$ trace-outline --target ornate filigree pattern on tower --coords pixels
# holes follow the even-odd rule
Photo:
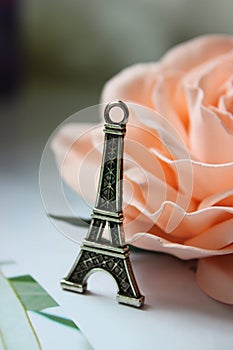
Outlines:
[[[91,273],[96,269],[104,269],[112,275],[116,282],[118,286],[120,294],[126,296],[134,297],[133,291],[131,287],[130,280],[125,268],[125,264],[127,264],[127,258],[125,261],[116,257],[110,256],[102,253],[98,253],[91,251],[84,251],[80,259],[78,264],[72,273],[69,280],[72,282],[77,283],[82,285],[86,283],[86,279],[89,275]]]
[[[105,110],[105,138],[101,170],[95,208],[93,210],[91,223],[85,240],[75,263],[67,277],[61,281],[62,288],[81,293],[85,292],[87,284],[87,280],[91,273],[99,269],[107,271],[116,281],[118,288],[117,298],[119,302],[137,307],[141,307],[144,302],[144,296],[141,295],[136,282],[129,258],[129,248],[124,242],[122,202],[123,154],[124,138],[128,116],[128,108],[123,102],[119,101],[108,105]],[[111,120],[109,113],[113,107],[120,107],[124,113],[124,118],[119,124]],[[107,237],[103,234],[107,228]]]
[[[118,144],[116,135],[107,135],[105,143],[106,156],[105,161],[103,165],[103,170],[101,182],[102,184],[101,186],[99,200],[96,207],[103,210],[115,212],[117,210],[116,205],[117,181],[116,183],[117,163]]]

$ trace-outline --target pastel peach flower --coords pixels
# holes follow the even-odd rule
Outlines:
[[[134,104],[141,106],[133,112],[128,130],[125,149],[126,155],[125,177],[133,192],[132,197],[126,193],[124,198],[125,206],[126,238],[131,244],[143,248],[172,254],[182,259],[198,259],[197,279],[200,286],[207,294],[220,301],[233,304],[233,37],[213,35],[200,37],[175,47],[166,54],[159,62],[153,63],[138,64],[124,70],[110,80],[103,89],[101,101],[105,103],[115,100],[122,100],[134,108]],[[77,183],[77,172],[72,171],[72,164],[81,164],[87,153],[94,148],[92,156],[88,158],[86,169],[97,169],[102,154],[97,146],[100,132],[95,129],[78,142],[74,143],[69,155],[63,163],[63,175],[68,184],[80,192],[80,187]],[[68,125],[59,131],[53,142],[53,149],[60,164],[64,157],[67,140],[74,141],[90,126]],[[135,169],[136,162],[143,170],[143,177]],[[180,152],[182,141],[188,153]],[[143,107],[149,108],[147,113]]]

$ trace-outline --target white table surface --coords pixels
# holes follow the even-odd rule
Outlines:
[[[15,260],[22,270],[30,274],[65,308],[67,314],[75,321],[94,348],[100,350],[117,349],[156,349],[168,350],[172,349],[227,350],[233,349],[233,307],[216,302],[205,295],[198,287],[193,269],[194,261],[185,262],[170,256],[148,252],[132,253],[131,258],[137,280],[142,292],[146,298],[146,303],[143,309],[137,309],[118,304],[115,299],[116,289],[114,281],[104,273],[97,273],[91,276],[88,282],[88,295],[83,295],[62,291],[59,284],[60,279],[68,273],[78,253],[79,246],[57,231],[48,219],[43,208],[40,196],[36,169],[31,173],[21,169],[19,173],[7,172],[3,173],[0,184],[1,198],[1,220],[0,261]],[[61,348],[57,343],[57,349]],[[67,338],[67,349],[69,343]]]

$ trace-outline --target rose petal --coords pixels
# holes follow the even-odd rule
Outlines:
[[[224,107],[224,109],[222,110],[228,111],[232,118],[233,118],[233,93],[223,96],[221,96],[220,101],[220,105],[223,105]]]
[[[198,211],[199,210],[213,206],[226,206],[233,207],[233,189],[231,190],[218,192],[210,196],[205,198],[200,204],[198,207]]]
[[[211,110],[218,116],[226,130],[227,130],[227,132],[233,135],[233,114],[229,113],[230,112],[225,111],[225,108],[221,110],[218,108],[211,106],[210,109]],[[232,102],[233,100],[233,95],[232,97]]]
[[[201,77],[198,84],[199,88],[203,91],[203,98],[202,102],[206,107],[213,106],[217,106],[219,98],[223,95],[222,88],[226,83],[231,77],[233,70],[233,51],[231,53],[220,58],[217,63],[214,67],[209,68],[208,72]]]
[[[203,92],[199,89],[189,87],[187,90],[188,101],[190,113],[190,119],[191,123],[190,128],[190,147],[196,158],[200,161],[208,163],[223,163],[232,162],[233,156],[233,136],[226,131],[218,117],[213,112],[202,105]]]
[[[190,185],[188,185],[188,180],[192,185],[191,191],[193,199],[195,199],[201,202],[207,197],[224,191],[228,191],[232,189],[233,169],[233,163],[219,164],[209,164],[188,159],[183,158],[179,159],[172,160],[168,158],[156,150],[152,148],[151,151],[160,159],[164,162],[168,164],[173,170],[179,172],[182,181],[180,189],[185,193],[185,192],[190,190]],[[190,175],[190,165],[192,170]],[[188,177],[189,176],[193,176],[193,179]],[[186,185],[182,187],[182,183]],[[218,180],[221,178],[221,181]]]
[[[181,80],[182,74],[174,72],[171,74],[161,75],[155,87],[153,94],[154,104],[157,111],[173,124],[177,131],[181,136],[185,143],[187,143],[187,131],[189,122],[187,106],[185,102],[184,91],[181,85]]]
[[[223,223],[227,220],[231,219],[233,215],[233,208],[229,207],[212,207],[188,213],[175,203],[167,201],[164,201],[158,210],[153,213],[147,212],[141,203],[142,202],[130,204],[140,211],[143,209],[143,213],[145,217],[150,223],[152,222],[161,228],[166,233],[166,239],[172,241],[177,241],[177,237],[180,243],[186,244],[188,239],[191,239],[202,234],[211,227],[220,223]],[[169,221],[174,218],[175,222],[171,222],[170,227],[173,223],[173,231],[166,230],[169,223]],[[151,229],[152,226],[148,225],[147,230],[150,233],[154,233]],[[136,228],[135,233],[140,232]],[[129,235],[132,236],[132,232],[129,232]],[[128,232],[126,229],[126,235]],[[128,215],[128,212],[125,213]],[[135,221],[137,222],[138,218]]]
[[[156,82],[157,78],[156,74],[158,70],[158,63],[148,63],[146,64],[138,64],[125,69],[118,74],[107,82],[104,87],[102,92],[101,99],[102,103],[108,103],[111,101],[118,100],[129,101],[148,106],[149,108],[154,106],[152,99],[152,90]]]
[[[197,280],[200,286],[206,294],[219,301],[230,304],[233,304],[233,254],[230,255],[216,256],[199,260],[198,264],[197,275]]]
[[[77,192],[81,192],[82,196],[93,203],[96,192],[95,181],[92,180],[98,175],[97,169],[101,161],[101,155],[96,147],[95,149],[92,144],[92,138],[96,133],[100,133],[100,129],[96,125],[88,124],[77,124],[71,123],[62,127],[55,136],[52,141],[51,146],[54,151],[58,165],[60,171],[64,180]]]
[[[182,245],[177,243],[173,243],[158,236],[142,233],[138,233],[128,242],[134,245],[134,246],[149,250],[161,252],[174,255],[184,260],[194,259],[199,258],[208,257],[214,255],[223,255],[233,253],[233,246],[225,248],[221,250],[208,250],[190,246],[186,245]]]
[[[170,68],[183,71],[187,71],[205,63],[205,62],[210,61],[219,56],[229,52],[233,47],[233,39],[231,36],[221,35],[208,35],[195,38],[187,42],[178,45],[172,49],[168,51],[164,57],[163,56],[162,63],[165,70]]]
[[[233,219],[229,219],[229,220],[224,221],[212,226],[207,230],[199,235],[186,241],[186,245],[191,245],[196,247],[200,247],[206,249],[216,250],[221,249],[232,244],[233,242],[232,228],[233,226]]]

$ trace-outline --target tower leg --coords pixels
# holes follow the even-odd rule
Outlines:
[[[84,293],[86,290],[88,277],[97,270],[104,270],[110,274],[116,281],[118,288],[117,299],[119,303],[125,304],[137,307],[141,307],[144,302],[144,297],[140,293],[134,276],[129,258],[129,252],[127,246],[117,252],[113,252],[107,249],[89,247],[91,246],[83,245],[78,257],[68,276],[60,282],[63,289],[80,293]]]

